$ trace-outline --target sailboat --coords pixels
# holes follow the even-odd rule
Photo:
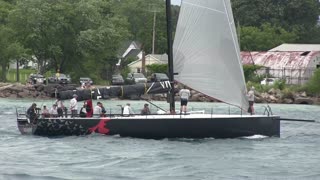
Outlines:
[[[240,56],[240,52],[233,17],[230,0],[182,0],[181,8],[173,46],[172,41],[170,0],[166,0],[167,27],[168,37],[169,77],[170,81],[117,87],[109,87],[92,90],[58,92],[60,99],[70,99],[75,92],[83,100],[91,98],[103,98],[111,96],[122,96],[134,93],[142,94],[161,93],[168,93],[170,101],[170,112],[175,112],[175,104],[174,99],[175,91],[173,83],[176,81],[204,94],[244,110],[248,109],[248,101],[246,95],[246,86]],[[148,138],[156,139],[169,138],[232,138],[255,135],[280,136],[280,117],[269,113],[265,115],[248,115],[244,113],[237,115],[192,114],[160,114],[125,116],[118,114],[111,114],[106,117],[90,118],[69,117],[49,118],[40,118],[34,123],[30,123],[24,114],[17,114],[18,127],[22,134],[31,134],[43,136],[53,136],[86,135],[94,133],[99,133],[107,135],[119,135],[125,137]]]

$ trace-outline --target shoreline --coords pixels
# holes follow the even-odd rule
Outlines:
[[[21,99],[27,98],[34,99],[46,99],[44,100],[56,99],[52,96],[56,89],[61,90],[75,90],[80,87],[75,84],[62,85],[58,84],[53,84],[45,85],[41,84],[31,85],[26,85],[19,83],[0,83],[0,98]],[[305,92],[297,93],[294,94],[290,97],[285,97],[280,90],[276,89],[272,89],[267,92],[259,93],[261,92],[255,92],[255,103],[283,104],[320,104],[320,98],[307,96]],[[220,102],[203,94],[193,90],[191,90],[191,96],[189,100],[191,102]],[[158,94],[156,95],[142,95],[144,99],[159,101],[166,101],[167,99],[166,94]],[[138,96],[135,98],[128,98],[123,100],[140,100]],[[180,96],[175,96],[176,101],[180,100]],[[111,99],[122,100],[121,98],[109,98]],[[105,86],[97,85],[97,88]]]

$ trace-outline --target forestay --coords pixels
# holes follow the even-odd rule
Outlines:
[[[173,48],[174,61],[173,65],[176,80],[196,90],[209,96],[229,104],[237,106],[243,109],[247,109],[248,103],[246,96],[246,89],[244,76],[240,56],[240,52],[232,12],[230,0],[183,0],[181,6],[180,12]]]

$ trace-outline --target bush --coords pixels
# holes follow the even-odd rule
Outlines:
[[[309,81],[306,85],[307,94],[308,93],[315,95],[318,95],[320,92],[320,69],[317,69],[314,73],[310,80]]]

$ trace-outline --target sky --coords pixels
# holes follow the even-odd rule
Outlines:
[[[178,5],[182,4],[181,3],[181,0],[171,0],[171,4]]]

